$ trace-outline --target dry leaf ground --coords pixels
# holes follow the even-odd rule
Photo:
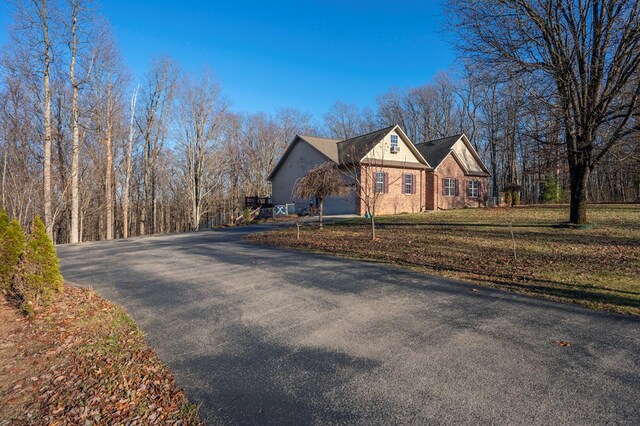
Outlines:
[[[369,223],[362,218],[331,224],[323,231],[308,227],[302,230],[300,240],[296,239],[295,227],[247,236],[248,241],[384,262],[419,270],[428,273],[584,305],[595,308],[640,316],[640,205],[595,205],[589,207],[588,218],[596,226],[592,229],[569,229],[556,226],[568,218],[568,206],[539,206],[512,208],[465,209],[442,212],[377,217],[378,228],[376,241],[371,241]],[[515,238],[516,256],[514,260],[511,229]]]
[[[145,342],[142,334],[124,310],[104,300],[91,290],[67,286],[60,296],[34,320],[28,320],[0,297],[0,425],[29,424],[200,424],[196,407],[188,402],[182,390],[177,388],[173,377]]]

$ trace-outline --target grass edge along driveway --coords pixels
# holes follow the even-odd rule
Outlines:
[[[0,296],[0,424],[153,424],[157,423],[191,425],[202,425],[197,406],[188,401],[183,391],[177,387],[172,374],[148,345],[142,332],[124,309],[100,297],[94,291],[65,284],[62,294],[34,319],[28,319]]]
[[[588,214],[589,220],[596,225],[593,229],[569,229],[556,226],[568,217],[568,206],[526,206],[510,208],[465,209],[437,212],[377,217],[377,241],[371,241],[369,222],[363,219],[346,220],[329,225],[322,231],[311,227],[303,228],[298,241],[295,227],[248,235],[245,239],[250,242],[292,248],[392,264],[435,275],[547,298],[559,301],[576,303],[596,309],[640,316],[640,205],[591,205]],[[514,259],[513,249],[514,241],[516,254]]]

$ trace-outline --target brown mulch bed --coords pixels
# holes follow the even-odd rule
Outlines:
[[[189,403],[182,390],[178,389],[172,375],[147,345],[142,334],[124,310],[103,299],[91,290],[66,285],[62,294],[33,320],[27,319],[0,296],[0,425],[27,424],[159,424],[188,425],[201,424],[196,406]]]

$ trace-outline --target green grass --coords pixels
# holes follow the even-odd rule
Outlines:
[[[438,275],[460,279],[471,282],[627,314],[640,315],[640,205],[595,205],[589,207],[588,218],[594,229],[559,228],[558,224],[567,220],[569,211],[567,206],[471,209],[465,209],[441,212],[378,217],[377,240],[371,242],[369,222],[363,219],[354,219],[327,226],[324,232],[309,228],[302,231],[300,240],[296,240],[294,229],[282,230],[249,236],[249,240],[257,243],[278,245],[394,264]],[[512,255],[515,240],[516,258]]]

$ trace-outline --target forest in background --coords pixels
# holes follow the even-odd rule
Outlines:
[[[224,96],[224,82],[217,81],[208,67],[196,74],[184,72],[176,61],[161,53],[151,61],[141,82],[131,78],[106,19],[98,14],[93,3],[83,0],[27,0],[15,2],[15,14],[8,45],[3,48],[0,59],[0,104],[1,206],[24,227],[40,214],[56,244],[191,230],[242,214],[245,196],[269,196],[268,175],[296,133],[344,139],[398,123],[415,143],[465,132],[492,173],[490,194],[496,198],[506,185],[520,185],[522,203],[564,202],[568,201],[569,175],[563,125],[541,94],[546,90],[525,74],[503,75],[498,78],[472,60],[458,62],[459,68],[441,73],[421,87],[393,88],[377,96],[375,107],[364,108],[338,100],[319,121],[307,112],[284,107],[272,114],[235,112],[232,100]],[[633,202],[640,199],[640,147],[637,134],[631,134],[607,150],[589,177],[588,198],[589,202]]]

